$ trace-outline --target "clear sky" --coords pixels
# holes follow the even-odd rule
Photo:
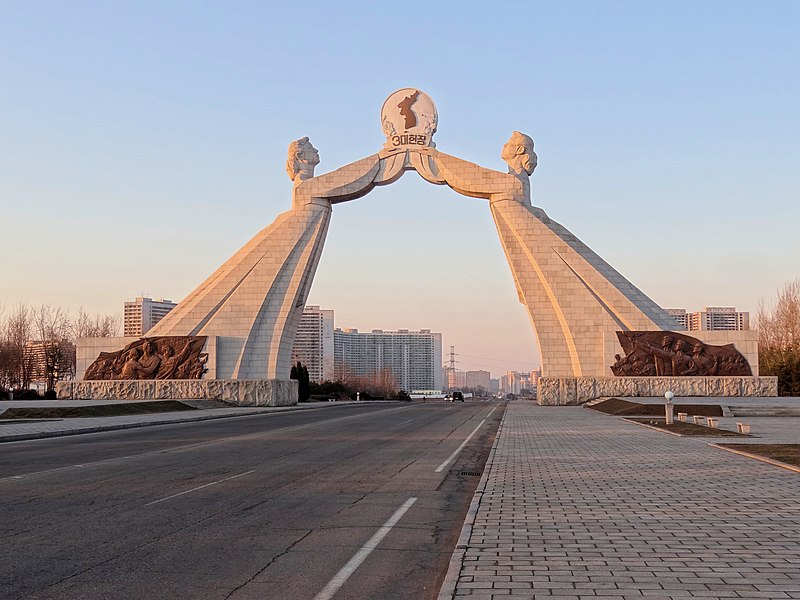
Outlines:
[[[289,208],[291,184],[284,170],[288,142],[308,135],[321,154],[320,174],[374,153],[383,145],[379,114],[384,99],[397,88],[416,87],[431,95],[439,111],[438,149],[490,168],[505,170],[499,151],[514,129],[534,137],[540,164],[532,180],[533,200],[664,308],[730,305],[751,311],[800,273],[800,35],[800,1],[624,2],[312,2],[3,1],[0,37],[0,304],[7,311],[20,301],[120,315],[123,302],[140,294],[179,300],[279,213]],[[455,344],[462,369],[523,370],[539,365],[533,333],[516,293],[485,201],[465,198],[448,189],[430,185],[410,171],[399,182],[336,208],[309,303],[335,309],[337,327],[429,329],[443,332],[445,349]]]

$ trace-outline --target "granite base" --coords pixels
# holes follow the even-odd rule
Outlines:
[[[654,397],[663,396],[666,391],[671,391],[678,397],[777,397],[777,377],[711,377],[599,377],[541,378],[538,383],[537,392],[537,400],[539,405],[577,405],[600,397]]]
[[[218,400],[241,406],[284,406],[298,404],[298,385],[296,380],[215,380],[151,380],[129,381],[75,381],[59,382],[56,387],[58,399],[107,400],[141,400],[174,399],[180,400],[199,399]]]

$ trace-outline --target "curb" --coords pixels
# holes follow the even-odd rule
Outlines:
[[[494,465],[494,458],[499,440],[502,433],[507,414],[507,405],[502,418],[498,427],[494,442],[488,456],[481,479],[474,494],[469,507],[457,542],[449,563],[447,571],[438,595],[437,600],[451,600],[454,596],[463,565],[464,558],[468,548],[474,525],[488,482],[488,476],[491,469]]]
[[[708,443],[709,446],[735,454],[752,459],[795,472],[800,473],[800,468],[793,465],[765,457],[740,450],[730,448],[713,443]]]

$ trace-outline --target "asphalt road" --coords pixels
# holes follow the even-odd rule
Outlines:
[[[6,444],[0,454],[0,598],[158,599],[414,599],[435,598],[473,494],[504,409],[504,404],[467,402],[463,404],[361,404]]]

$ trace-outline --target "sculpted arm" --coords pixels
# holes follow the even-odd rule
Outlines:
[[[286,169],[289,176],[294,181],[293,196],[293,206],[312,203],[323,204],[333,204],[357,198],[367,194],[374,186],[374,180],[380,168],[380,157],[376,154],[347,165],[328,173],[315,177],[314,169],[319,162],[319,154],[306,137],[291,143],[288,150],[288,156]]]

